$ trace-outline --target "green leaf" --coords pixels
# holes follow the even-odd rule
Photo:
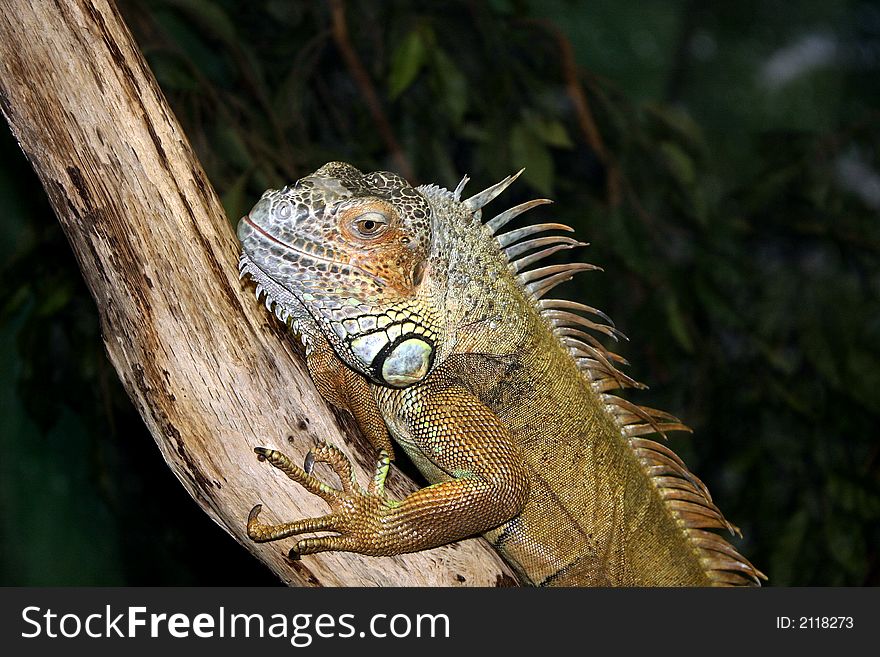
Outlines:
[[[469,122],[462,125],[459,131],[459,136],[464,139],[476,142],[488,142],[491,138],[490,131],[484,126],[478,123],[473,123]]]
[[[843,383],[839,367],[840,366],[838,352],[833,346],[822,327],[816,323],[810,323],[805,326],[802,336],[803,353],[809,361],[816,369],[819,375],[829,382],[832,386],[837,387]]]
[[[502,15],[515,13],[516,10],[511,0],[490,0],[489,4],[494,11]]]
[[[572,148],[573,144],[564,125],[559,121],[553,120],[542,124],[541,137],[548,145],[560,148]]]
[[[467,88],[467,80],[449,56],[443,50],[435,49],[433,56],[433,64],[436,76],[440,102],[442,103],[454,126],[460,125],[466,111],[468,103]]]
[[[250,172],[245,172],[239,176],[231,186],[222,193],[221,201],[227,216],[234,226],[237,221],[245,212],[247,184],[250,178]]]
[[[547,145],[560,148],[572,148],[573,144],[563,124],[559,120],[548,119],[544,117],[535,117],[529,121],[529,126],[536,135]]]
[[[768,384],[773,394],[773,397],[786,404],[796,412],[807,417],[814,417],[814,400],[806,398],[796,388],[792,387],[788,381],[782,382],[775,379],[770,379]]]
[[[672,335],[680,346],[688,353],[694,353],[694,345],[688,329],[686,320],[681,310],[676,297],[671,295],[667,297],[665,305],[668,326]]]
[[[421,29],[413,29],[401,42],[394,51],[391,58],[391,64],[389,74],[389,95],[391,99],[397,98],[413,81],[425,62],[427,51]]]
[[[224,159],[233,164],[240,169],[249,169],[254,165],[250,151],[241,134],[234,126],[224,124],[217,127],[214,144],[215,149]]]
[[[231,46],[237,46],[239,42],[237,37],[234,23],[218,3],[207,0],[166,0],[170,5],[178,7],[187,14],[204,29],[207,36],[220,40]]]
[[[880,412],[880,359],[873,353],[855,346],[850,346],[845,361],[845,369],[847,376],[847,382],[854,397],[871,409],[875,412]]]
[[[47,295],[40,299],[39,304],[36,310],[37,315],[43,317],[51,316],[70,302],[74,292],[72,286],[65,282],[51,289]]]
[[[153,15],[157,24],[166,34],[171,41],[177,44],[183,56],[189,58],[193,69],[200,71],[201,75],[215,82],[228,79],[230,73],[227,63],[227,59],[223,54],[223,49],[219,49],[206,38],[207,34],[179,13],[168,8],[164,8]]]
[[[199,88],[196,80],[183,60],[176,55],[160,51],[149,54],[148,59],[151,67],[161,87],[166,90],[195,91]]]
[[[775,548],[770,559],[770,575],[774,584],[784,586],[798,581],[796,566],[798,557],[807,538],[807,533],[810,517],[804,509],[799,509],[791,515],[779,534],[774,543]]]
[[[551,155],[545,143],[521,121],[511,130],[509,144],[513,167],[525,166],[525,171],[522,178],[543,194],[548,195],[552,194],[552,186],[554,175],[554,163]]]
[[[701,128],[688,113],[670,106],[664,105],[657,103],[646,103],[644,107],[648,113],[657,119],[668,128],[674,131],[680,136],[686,139],[690,146],[703,147],[704,141]]]
[[[694,289],[700,302],[713,320],[721,323],[730,328],[740,328],[743,324],[743,320],[730,304],[728,299],[718,292],[706,281],[697,278]]]
[[[683,149],[676,144],[672,142],[665,141],[660,144],[660,150],[665,155],[667,165],[670,171],[679,183],[686,187],[690,187],[694,182],[696,178],[696,172],[693,160]]]

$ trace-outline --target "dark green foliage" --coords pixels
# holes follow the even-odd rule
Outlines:
[[[743,551],[778,585],[855,585],[880,583],[877,548],[880,531],[880,120],[880,10],[866,2],[829,1],[710,3],[528,2],[349,2],[344,9],[349,38],[341,45],[334,36],[330,2],[157,0],[121,3],[126,17],[234,222],[267,187],[285,184],[335,158],[366,169],[396,168],[402,154],[418,181],[453,186],[468,172],[473,192],[525,165],[524,179],[499,204],[547,194],[558,202],[541,217],[566,221],[594,245],[583,256],[606,271],[581,277],[564,292],[607,311],[633,340],[619,349],[633,364],[628,372],[653,387],[630,398],[675,413],[696,429],[694,436],[673,436],[670,443],[708,484],[721,508],[745,532]],[[111,583],[268,581],[248,557],[196,510],[165,468],[102,353],[95,311],[44,197],[8,138],[0,192],[3,202],[2,355],[0,497],[0,581],[7,583]],[[192,554],[193,531],[216,533],[217,554]],[[356,53],[372,91],[353,72],[344,47]],[[569,45],[579,66],[575,78],[565,64]]]

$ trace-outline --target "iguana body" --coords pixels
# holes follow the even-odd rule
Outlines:
[[[364,174],[349,165],[332,162],[290,187],[268,192],[238,226],[243,247],[242,272],[251,275],[280,320],[290,323],[306,344],[309,368],[321,392],[333,403],[351,410],[380,453],[377,475],[366,492],[357,486],[344,455],[325,445],[310,454],[304,471],[277,451],[259,448],[256,452],[331,504],[331,515],[273,526],[261,524],[256,506],[248,521],[249,535],[260,542],[317,531],[333,535],[300,539],[295,551],[304,554],[336,549],[383,556],[421,550],[482,533],[529,585],[674,585],[757,584],[762,575],[725,540],[707,529],[733,527],[721,516],[704,486],[669,449],[642,436],[686,427],[668,414],[634,405],[608,393],[613,388],[639,385],[613,367],[616,359],[587,330],[613,335],[614,329],[593,320],[603,315],[582,304],[545,298],[551,288],[591,265],[532,266],[551,253],[581,244],[569,237],[544,232],[572,229],[555,223],[503,231],[505,223],[544,200],[525,203],[483,223],[481,208],[507,187],[515,176],[461,202],[463,182],[453,193],[432,185],[416,188],[387,172]],[[386,497],[382,485],[393,450],[388,431],[432,484],[397,502]],[[329,462],[344,481],[342,490],[331,489],[307,473],[315,459]]]

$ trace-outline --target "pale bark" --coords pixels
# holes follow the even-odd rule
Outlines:
[[[254,445],[279,448],[300,461],[316,439],[327,440],[341,446],[356,464],[362,484],[368,482],[375,455],[320,399],[298,355],[278,322],[255,301],[251,287],[238,281],[237,241],[212,188],[115,6],[105,1],[6,1],[0,16],[0,97],[3,113],[40,178],[71,245],[98,308],[106,350],[127,391],[172,470],[203,510],[287,583],[307,585],[491,585],[510,581],[510,572],[481,539],[426,552],[390,558],[373,558],[341,553],[310,556],[292,565],[285,556],[293,541],[256,545],[245,536],[246,514],[256,502],[264,503],[263,521],[284,521],[327,513],[327,506],[254,457]],[[401,496],[414,485],[395,472],[390,483],[392,494]],[[222,570],[215,575],[218,586],[226,581]],[[212,550],[205,544],[191,546],[194,551]],[[51,509],[38,510],[51,518]]]

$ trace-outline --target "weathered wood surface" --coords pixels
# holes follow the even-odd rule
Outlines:
[[[317,438],[335,442],[352,457],[365,484],[373,468],[373,455],[319,398],[294,347],[274,318],[255,302],[251,288],[238,282],[237,242],[216,195],[114,4],[104,1],[11,0],[0,14],[0,103],[11,128],[42,181],[98,307],[105,345],[112,363],[170,467],[203,510],[290,585],[492,585],[510,581],[511,574],[484,542],[475,540],[427,552],[392,558],[371,558],[348,554],[312,555],[293,565],[285,557],[291,541],[256,546],[244,535],[245,519],[253,503],[264,502],[263,521],[283,521],[326,513],[324,504],[257,459],[251,448],[260,444],[281,449],[300,460]],[[391,475],[390,490],[400,496],[414,486],[398,473]],[[192,550],[210,551],[211,545],[193,545]],[[217,571],[216,584],[224,584],[224,573]]]

